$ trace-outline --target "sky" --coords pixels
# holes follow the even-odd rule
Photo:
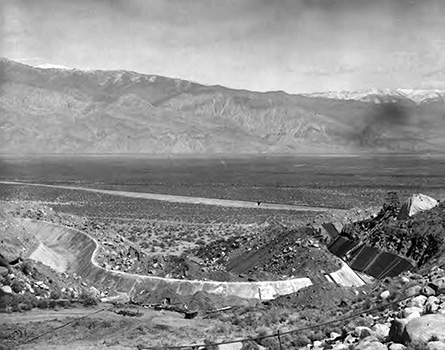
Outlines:
[[[0,56],[31,65],[51,64],[83,69],[121,69],[185,79],[205,84],[218,84],[234,88],[261,91],[283,90],[290,93],[315,92],[343,90],[359,90],[372,88],[445,89],[445,1],[441,0],[74,0],[0,0]]]

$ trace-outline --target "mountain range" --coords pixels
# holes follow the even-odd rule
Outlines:
[[[87,71],[49,66],[33,67],[3,58],[0,62],[0,152],[4,154],[209,154],[274,154],[387,152],[434,153],[445,151],[445,92],[437,90],[377,90],[318,93],[294,95],[281,91],[259,92],[232,89],[216,85],[208,86],[189,81],[127,71]]]

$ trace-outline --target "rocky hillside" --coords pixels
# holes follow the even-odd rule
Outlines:
[[[74,69],[46,69],[27,66],[5,59],[0,59],[0,150],[4,153],[99,153],[104,154],[143,153],[154,154],[197,153],[201,154],[230,153],[285,153],[289,154],[308,153],[345,153],[365,151],[399,152],[414,151],[434,152],[443,150],[445,145],[445,119],[443,98],[428,98],[419,103],[407,93],[404,98],[385,100],[346,100],[327,95],[290,95],[283,92],[262,93],[230,89],[219,86],[206,86],[187,81],[125,71],[82,71]]]

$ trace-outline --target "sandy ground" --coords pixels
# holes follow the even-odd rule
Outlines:
[[[336,208],[315,207],[307,206],[290,205],[267,203],[263,202],[259,205],[255,202],[220,199],[215,198],[193,197],[172,195],[149,193],[108,190],[69,186],[51,185],[32,183],[4,181],[0,181],[1,184],[19,185],[36,186],[74,190],[79,190],[105,194],[122,196],[134,198],[139,198],[179,203],[198,204],[229,207],[246,208],[254,208],[274,210],[283,210],[321,212]]]
[[[179,313],[141,308],[131,310],[141,312],[137,317],[123,316],[115,312],[130,309],[103,303],[95,307],[89,308],[80,307],[54,310],[45,310],[35,309],[21,313],[3,314],[0,318],[0,343],[20,349],[62,349],[66,350],[77,349],[135,349],[137,345],[154,346],[178,344],[179,339],[183,339],[180,343],[189,344],[203,343],[207,332],[221,322],[200,318],[190,320],[186,319]],[[229,334],[224,335],[229,338]]]

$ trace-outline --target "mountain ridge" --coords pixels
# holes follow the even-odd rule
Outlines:
[[[216,85],[206,85],[179,79],[126,71],[86,71],[74,69],[36,68],[5,59],[0,59],[0,149],[1,153],[136,154],[281,154],[383,152],[433,152],[444,149],[445,119],[443,112],[444,100],[440,98],[418,103],[408,98],[410,91],[401,92],[400,99],[375,102],[357,99],[326,98],[326,95],[302,94],[291,95],[281,91],[259,92],[232,89]]]

